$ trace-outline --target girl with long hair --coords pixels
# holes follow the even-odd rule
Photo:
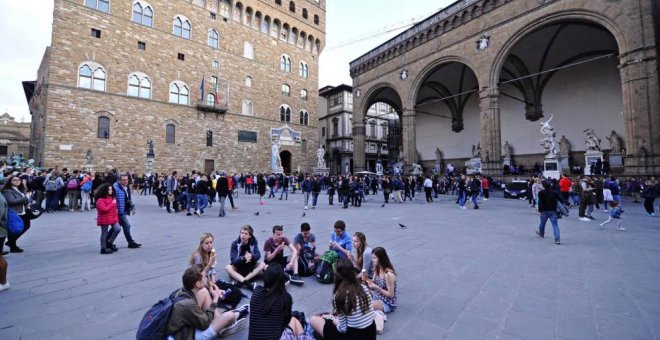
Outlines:
[[[22,179],[17,175],[8,176],[2,189],[2,193],[7,203],[7,208],[13,210],[16,214],[20,216],[24,224],[24,229],[20,234],[16,235],[9,233],[7,239],[8,239],[7,243],[12,253],[20,253],[24,250],[17,246],[16,242],[30,227],[30,220],[26,213],[26,207],[29,203],[31,198],[31,192],[28,192]]]
[[[373,281],[368,282],[368,286],[373,291],[374,308],[385,313],[390,313],[396,309],[398,296],[396,278],[396,273],[384,248],[380,247],[373,248],[372,257],[372,262],[375,268]]]
[[[211,233],[203,233],[200,238],[198,247],[192,253],[189,260],[189,266],[200,266],[201,269],[204,275],[208,277],[209,282],[216,282],[216,271],[215,267],[216,263],[216,253],[213,247],[214,237]]]
[[[114,242],[120,231],[117,203],[115,196],[114,189],[110,183],[102,183],[96,190],[94,194],[96,204],[97,216],[97,224],[101,229],[100,244],[101,248],[100,254],[110,254],[118,250]]]
[[[357,271],[351,261],[346,258],[340,258],[337,263],[335,271],[335,283],[333,291],[333,315],[313,316],[310,322],[315,331],[320,334],[325,340],[340,339],[346,339],[375,340],[377,334],[375,320],[374,322],[375,314],[371,296],[367,287],[358,280],[357,275]]]
[[[361,279],[364,280],[373,276],[373,267],[371,259],[372,257],[372,249],[368,247],[366,237],[364,233],[360,232],[356,232],[353,237],[353,248],[350,255],[348,257],[352,262],[354,264],[355,268],[361,271]]]
[[[279,263],[273,263],[267,267],[264,273],[264,286],[257,286],[255,289],[250,301],[250,322],[248,338],[252,340],[266,340],[279,339],[283,340],[296,339],[307,339],[308,337],[303,335],[303,328],[300,322],[296,318],[292,316],[292,309],[293,301],[291,295],[285,290],[289,280],[282,267]]]

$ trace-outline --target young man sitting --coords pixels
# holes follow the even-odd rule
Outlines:
[[[311,231],[311,226],[306,222],[301,224],[301,231],[294,239],[294,246],[300,257],[303,253],[303,249],[309,249],[313,252],[314,256],[314,261],[317,262],[320,260],[320,256],[316,253],[316,240],[315,236]]]
[[[260,258],[260,254],[257,240],[253,237],[253,230],[250,225],[246,225],[240,228],[240,234],[237,240],[232,243],[230,247],[230,264],[225,268],[231,278],[252,291],[255,283],[251,281],[264,270],[265,264],[259,262]]]
[[[340,259],[341,258],[347,258],[352,250],[352,239],[345,230],[346,228],[345,222],[341,220],[337,220],[334,225],[334,232],[330,236],[330,241],[329,245],[330,249],[336,251]]]
[[[199,340],[216,339],[216,337],[225,337],[244,328],[247,322],[247,316],[249,312],[249,305],[245,305],[236,310],[228,311],[223,313],[217,308],[216,303],[225,293],[212,284],[209,289],[207,279],[196,265],[187,269],[182,276],[183,287],[175,295],[175,299],[185,297],[174,304],[167,326],[168,339],[175,340]],[[209,296],[200,301],[196,299],[197,292],[207,290]]]
[[[273,235],[264,242],[264,250],[265,256],[264,261],[267,265],[273,263],[279,263],[288,272],[293,274],[290,278],[291,283],[299,285],[305,284],[304,282],[298,275],[298,252],[294,246],[290,242],[287,238],[283,236],[283,225],[277,225],[272,228]],[[288,259],[284,254],[284,250],[287,246],[291,251],[291,259]]]

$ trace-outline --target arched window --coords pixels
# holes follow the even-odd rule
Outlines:
[[[289,4],[289,9],[290,11],[295,13],[296,9],[295,4],[293,1],[290,1]]]
[[[320,40],[316,39],[315,43],[313,47],[312,53],[314,54],[318,54],[320,50],[321,46],[321,44]]]
[[[218,32],[214,29],[213,29],[208,32],[208,45],[216,49],[218,48],[219,44],[219,37]]]
[[[319,25],[320,19],[318,15],[314,15],[314,24]]]
[[[288,41],[288,36],[290,31],[290,27],[289,25],[285,23],[280,31],[280,39],[284,41]]]
[[[302,125],[308,125],[309,115],[309,113],[305,110],[301,110],[299,114],[299,123]]]
[[[282,4],[281,0],[275,0],[275,2],[277,5],[281,5]]]
[[[129,75],[128,82],[128,86],[127,95],[129,96],[148,99],[151,98],[151,87],[152,83],[148,76],[142,73],[136,72]]]
[[[169,88],[170,93],[169,96],[169,102],[172,103],[184,105],[188,105],[189,92],[189,88],[186,84],[182,82],[176,81],[171,84]]]
[[[253,45],[248,42],[244,42],[244,57],[250,59],[254,60],[254,50]]]
[[[87,8],[88,7],[107,13],[109,12],[109,4],[110,0],[85,0],[84,4]]]
[[[137,1],[133,6],[132,21],[152,28],[153,22],[153,11],[151,6],[141,1]]]
[[[282,105],[280,108],[280,120],[283,122],[291,122],[291,109],[286,105]]]
[[[90,89],[100,91],[105,91],[106,78],[106,74],[102,66],[96,63],[89,62],[82,64],[79,68],[78,83],[78,87]]]
[[[282,87],[282,94],[285,96],[290,96],[290,86],[287,84],[283,84]]]
[[[252,86],[252,77],[248,76],[247,76],[245,80],[245,86],[251,88]]]
[[[298,32],[297,28],[294,27],[291,31],[291,34],[289,34],[288,41],[290,44],[295,45],[297,44]]]
[[[303,8],[302,11],[302,16],[304,19],[308,19],[308,12],[306,8]]]
[[[213,131],[209,130],[206,133],[206,146],[213,146]]]
[[[280,60],[281,64],[280,66],[281,71],[287,72],[291,72],[291,58],[287,55],[282,55]]]
[[[214,106],[216,102],[216,96],[213,94],[208,94],[206,100],[206,104],[209,106]]]
[[[220,14],[225,18],[227,18],[231,17],[231,5],[229,1],[230,0],[221,0],[220,9]]]
[[[175,142],[175,136],[176,128],[174,124],[167,124],[166,127],[166,143],[169,144],[174,144]]]
[[[249,100],[243,100],[242,107],[242,114],[245,115],[253,115],[253,105],[251,101]]]
[[[104,116],[100,116],[98,119],[97,128],[97,137],[100,138],[105,139],[109,139],[110,135],[110,120],[109,118]]]
[[[179,36],[185,39],[191,39],[191,26],[190,21],[186,18],[182,16],[179,15],[174,18],[173,27],[173,34],[177,36]]]
[[[268,34],[269,34],[270,30],[270,24],[271,20],[269,16],[265,16],[261,23],[260,31],[263,33]]]
[[[301,99],[306,101],[307,99],[308,101],[308,91],[306,89],[302,89],[300,92]]]
[[[251,7],[247,7],[244,14],[243,24],[250,26],[252,25],[253,11]]]
[[[243,13],[243,7],[242,3],[238,2],[235,4],[233,20],[237,22],[241,22]]]
[[[303,61],[301,62],[300,63],[300,73],[299,71],[300,76],[306,79],[310,78],[309,77],[309,67],[307,63]]]

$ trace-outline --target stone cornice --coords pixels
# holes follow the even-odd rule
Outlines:
[[[450,5],[407,30],[384,43],[358,58],[350,62],[350,71],[351,77],[355,77],[377,66],[382,63],[425,43],[438,36],[465,24],[495,9],[505,5],[514,0],[459,0]]]

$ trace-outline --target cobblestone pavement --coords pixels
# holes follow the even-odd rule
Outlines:
[[[595,213],[596,222],[581,222],[574,215],[560,220],[562,245],[556,246],[550,237],[542,239],[533,234],[539,220],[538,215],[522,201],[497,198],[482,202],[480,210],[459,210],[452,197],[445,196],[431,205],[417,201],[381,206],[382,197],[369,196],[361,208],[340,209],[339,205],[329,206],[325,195],[321,195],[318,209],[308,211],[303,219],[302,194],[290,195],[288,201],[268,200],[265,206],[259,206],[256,197],[241,194],[236,202],[240,208],[219,219],[216,204],[202,217],[168,214],[157,206],[155,197],[135,196],[138,212],[132,219],[134,238],[144,246],[138,250],[128,249],[122,234],[118,237],[119,253],[100,256],[98,244],[99,228],[95,226],[95,212],[60,212],[40,217],[19,243],[25,253],[8,255],[11,289],[0,294],[0,339],[134,339],[137,324],[148,307],[180,286],[182,274],[202,232],[213,232],[220,265],[228,262],[230,241],[237,238],[240,225],[251,223],[262,246],[273,224],[283,224],[287,235],[292,239],[302,222],[309,222],[321,245],[325,245],[336,219],[346,220],[349,232],[365,231],[370,246],[385,246],[398,272],[399,309],[389,316],[382,339],[627,339],[660,339],[660,219],[646,216],[641,205],[624,202],[626,232],[617,231],[611,224],[601,231],[597,223],[607,216],[602,211]],[[295,309],[304,311],[307,315],[330,310],[331,285],[322,285],[307,277],[304,287],[290,287]],[[247,329],[230,338],[247,340]]]

